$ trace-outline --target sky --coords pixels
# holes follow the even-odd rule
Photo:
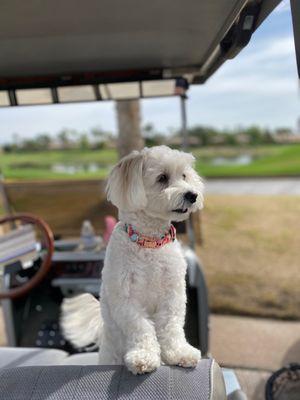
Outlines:
[[[204,85],[195,85],[190,88],[189,94],[187,114],[189,126],[198,125],[209,125],[221,129],[242,126],[257,125],[268,128],[289,127],[295,130],[297,121],[300,116],[300,91],[297,76],[296,62],[289,0],[284,0],[273,12],[254,34],[250,43],[235,59],[227,61]],[[31,137],[43,131],[54,135],[63,128],[77,129],[79,131],[86,131],[93,127],[101,127],[105,131],[117,132],[114,102],[95,102],[89,103],[26,107],[0,108],[0,143],[4,143],[12,139],[12,133],[17,133],[22,137]],[[142,124],[152,123],[158,132],[166,132],[180,127],[180,111],[178,98],[156,99],[141,100]]]

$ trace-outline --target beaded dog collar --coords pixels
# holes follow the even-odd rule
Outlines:
[[[136,243],[137,244],[142,247],[149,248],[159,248],[169,243],[174,241],[176,237],[176,231],[175,227],[171,224],[169,231],[167,232],[158,239],[156,238],[147,236],[142,234],[137,231],[129,224],[125,224],[125,230],[127,233],[131,241]]]

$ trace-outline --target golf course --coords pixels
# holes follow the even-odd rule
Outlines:
[[[202,220],[203,245],[196,248],[197,252],[203,263],[210,293],[210,307],[214,312],[289,319],[299,319],[299,301],[295,301],[300,283],[298,271],[299,265],[299,237],[298,220],[294,217],[299,214],[299,196],[284,195],[280,196],[259,196],[207,195]],[[8,152],[0,154],[0,168],[13,202],[13,208],[18,211],[34,212],[44,217],[58,233],[63,234],[66,227],[77,235],[82,220],[87,217],[92,219],[98,229],[105,213],[112,213],[107,204],[103,206],[104,192],[103,187],[97,183],[103,182],[111,167],[118,159],[116,150],[107,148],[98,150],[84,149],[53,150],[29,152]],[[245,178],[250,177],[300,176],[300,145],[277,145],[271,144],[256,146],[208,146],[192,149],[196,162],[196,167],[199,173],[206,178],[223,177]]]
[[[78,149],[69,149],[67,150],[54,150],[30,152],[13,152],[0,154],[0,169],[5,180],[29,180],[68,179],[90,179],[104,178],[113,164],[117,161],[117,153],[115,149],[86,150]],[[193,148],[192,152],[196,159],[196,168],[201,175],[207,177],[236,177],[259,176],[295,176],[300,175],[300,144],[287,145],[235,146],[208,146],[200,148]]]

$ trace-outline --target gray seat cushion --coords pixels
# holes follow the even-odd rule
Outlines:
[[[188,400],[192,399],[207,400],[226,400],[224,383],[221,370],[212,359],[203,359],[195,369],[185,369],[177,367],[163,366],[153,373],[140,376],[133,376],[124,366],[73,366],[69,365],[59,366],[37,367],[5,368],[0,369],[0,398],[8,400],[102,400],[114,399],[123,400],[129,399],[168,400]]]
[[[0,368],[8,368],[20,366],[40,366],[57,365],[61,363],[65,359],[69,356],[65,351],[54,349],[25,348],[0,347]]]
[[[99,359],[98,352],[88,352],[90,353],[85,353],[75,354],[63,359],[59,363],[59,365],[98,365],[99,361]]]

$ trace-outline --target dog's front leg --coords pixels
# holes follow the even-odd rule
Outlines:
[[[146,314],[138,305],[126,303],[122,305],[119,310],[120,316],[118,319],[118,325],[121,329],[125,337],[125,349],[124,362],[128,369],[134,374],[141,374],[152,371],[159,367],[161,363],[160,354],[160,347],[156,335],[154,324],[148,319]]]
[[[170,291],[171,295],[168,299],[161,303],[160,309],[155,316],[155,324],[157,335],[161,349],[161,358],[163,362],[169,365],[178,365],[184,367],[195,367],[200,359],[201,357],[201,352],[189,344],[186,340],[184,331],[184,327],[186,303],[185,286],[183,291],[181,291],[181,295],[177,296],[174,296],[172,291]]]

